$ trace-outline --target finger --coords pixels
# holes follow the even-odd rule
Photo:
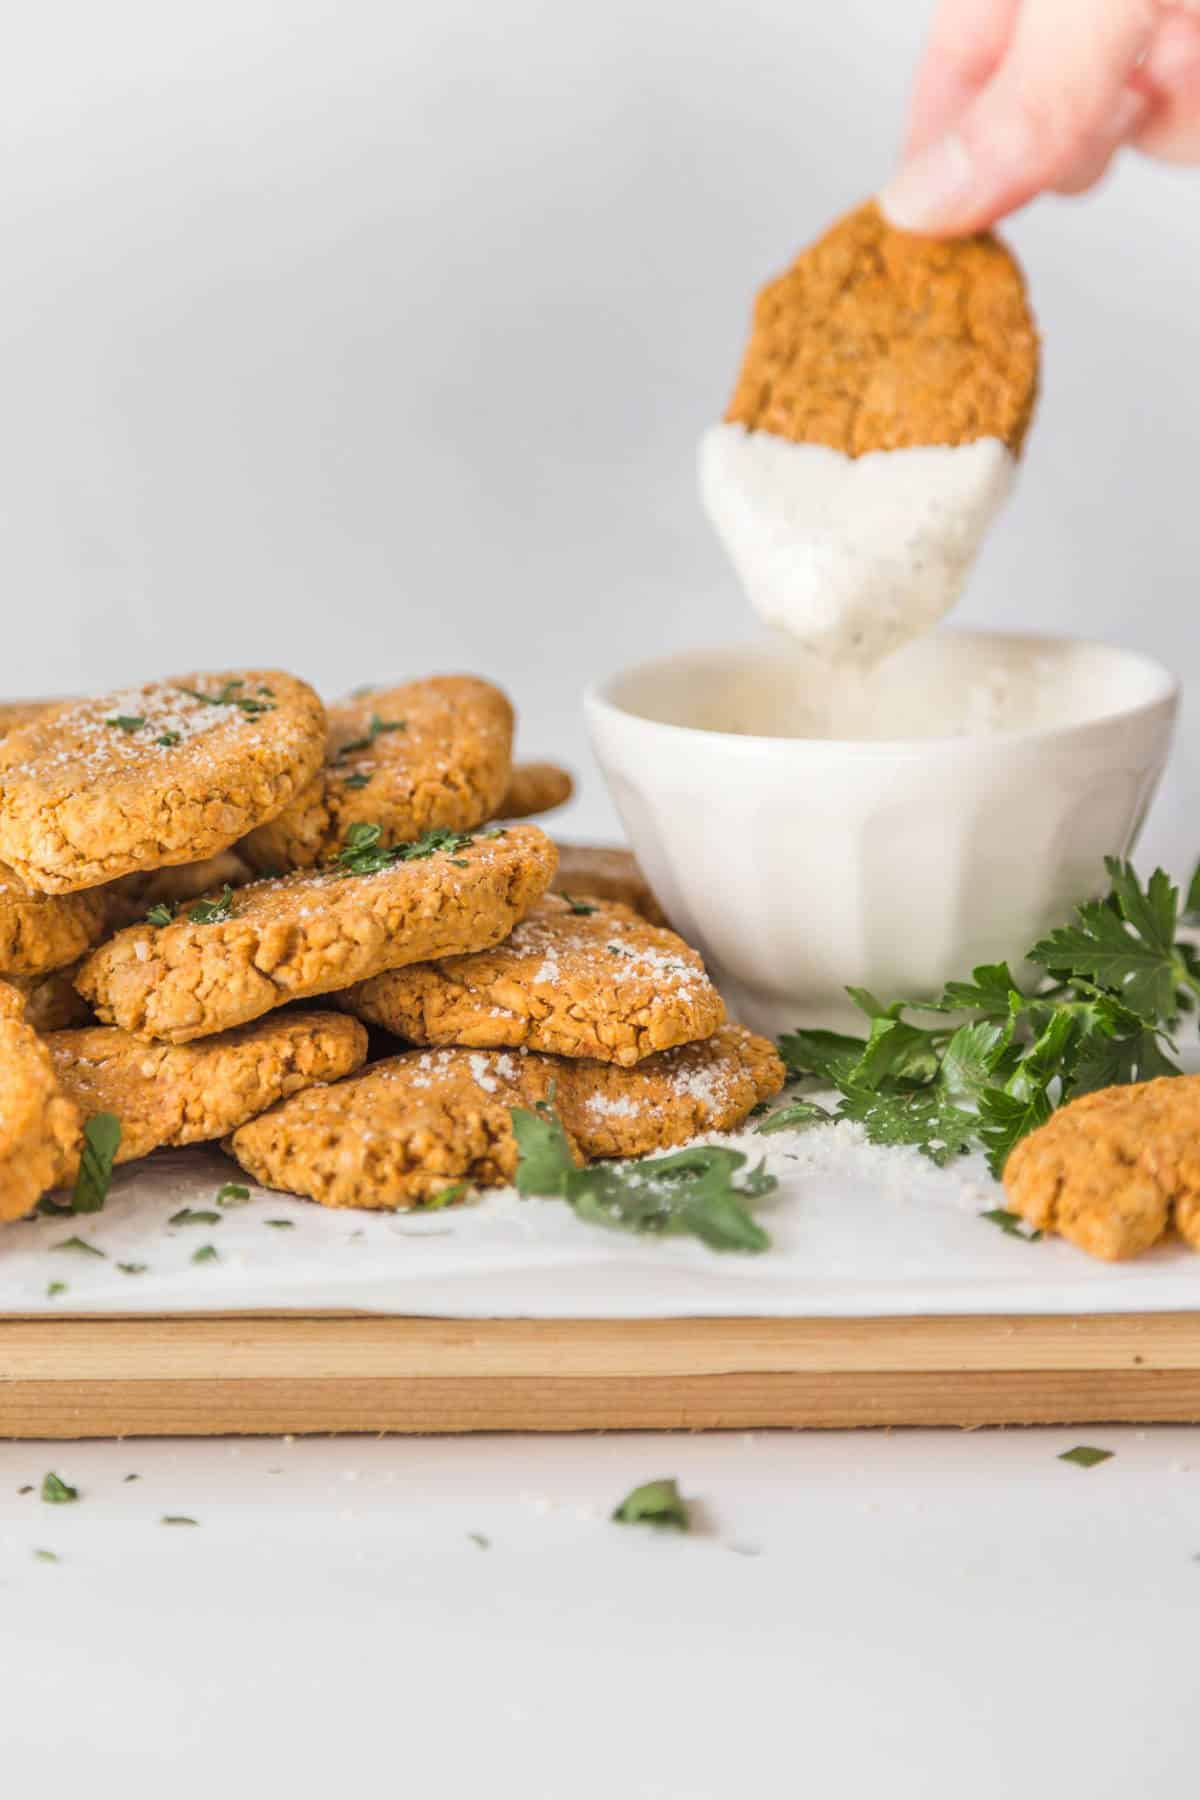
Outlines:
[[[903,155],[908,158],[948,131],[995,72],[1009,44],[1020,0],[940,0],[917,76],[909,110],[909,124]]]
[[[1138,86],[1151,99],[1146,116],[1138,125],[1132,137],[1139,148],[1166,161],[1200,162],[1200,0],[1193,0],[1192,6],[1170,8],[1137,75]]]
[[[1090,142],[1082,147],[1074,160],[1055,181],[1054,190],[1061,195],[1078,195],[1096,185],[1106,173],[1114,155],[1144,124],[1153,112],[1154,103],[1148,95],[1128,86],[1121,94],[1111,117]]]
[[[983,228],[1058,181],[1099,141],[1130,75],[1151,44],[1159,16],[1158,0],[1039,0],[1020,9],[1009,49],[994,77],[951,131],[916,155],[879,197],[885,212],[899,227],[948,236]]]

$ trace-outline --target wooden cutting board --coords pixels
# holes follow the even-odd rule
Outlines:
[[[330,1314],[8,1318],[0,1319],[0,1437],[59,1439],[105,1436],[386,1432],[403,1433],[881,1426],[974,1426],[1016,1423],[1200,1422],[1200,1313],[1099,1316],[627,1321],[461,1320]]]

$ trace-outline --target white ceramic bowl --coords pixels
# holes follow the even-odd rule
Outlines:
[[[690,652],[627,669],[590,691],[586,708],[593,745],[636,854],[673,923],[701,949],[740,1017],[761,1030],[846,1021],[846,984],[865,986],[882,998],[929,996],[982,961],[1018,958],[1044,931],[1065,920],[1074,904],[1104,888],[1103,857],[1130,853],[1166,761],[1178,702],[1178,685],[1163,667],[1128,651],[1068,640],[944,630],[913,644],[880,668],[859,700],[866,728],[900,734],[849,740],[806,736],[801,675],[777,643]],[[965,736],[981,698],[996,731]],[[939,693],[938,730],[965,734],[931,736],[930,691]]]

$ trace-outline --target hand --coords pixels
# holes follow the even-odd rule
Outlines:
[[[898,227],[941,235],[961,234],[986,227],[1046,189],[1075,194],[1098,182],[1116,151],[1126,143],[1165,160],[1200,163],[1200,0],[945,0],[939,1],[931,36],[917,79],[902,167],[879,197],[884,212]]]

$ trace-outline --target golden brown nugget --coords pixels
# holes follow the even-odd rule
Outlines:
[[[23,999],[16,990],[0,982],[0,1221],[13,1221],[29,1213],[44,1193],[62,1184],[78,1160],[82,1123],[76,1105],[61,1093],[50,1056],[42,1041],[23,1018]]]
[[[104,1111],[120,1118],[122,1133],[115,1161],[124,1162],[143,1157],[159,1147],[187,1145],[221,1138],[274,1104],[306,1088],[339,1080],[361,1066],[367,1053],[367,1034],[358,1022],[336,1013],[292,1010],[190,1045],[149,1044],[111,1026],[55,1032],[45,1040],[62,1090],[86,1117]]]
[[[379,823],[389,841],[413,840],[429,829],[471,830],[496,814],[509,782],[514,719],[510,702],[497,687],[473,676],[431,677],[330,706],[327,759],[321,773],[273,823],[249,836],[242,849],[256,868],[278,872],[315,865],[337,849],[354,822]]]
[[[94,1015],[73,984],[79,964],[36,977],[9,977],[11,983],[24,997],[26,1022],[41,1035],[51,1032],[94,1023]]]
[[[181,1043],[247,1022],[287,1002],[338,990],[390,967],[490,946],[505,937],[548,886],[556,864],[553,846],[538,828],[527,824],[468,838],[450,836],[448,849],[406,846],[410,860],[395,860],[375,873],[355,874],[338,867],[256,882],[234,893],[210,922],[196,922],[191,907],[169,925],[131,925],[90,955],[80,969],[76,985],[101,1019],[142,1037]]]
[[[515,764],[505,795],[496,811],[496,817],[504,819],[518,819],[539,815],[565,804],[574,793],[574,782],[569,772],[550,762]]]
[[[555,1105],[569,1134],[588,1158],[635,1157],[678,1146],[702,1134],[737,1130],[758,1104],[780,1093],[787,1075],[773,1044],[739,1025],[727,1023],[706,1040],[661,1052],[627,1069],[590,1061],[559,1061],[555,1066]]]
[[[49,895],[31,890],[10,870],[0,865],[0,977],[32,977],[72,964],[104,936],[110,921],[109,897],[101,890],[71,894]]]
[[[582,893],[620,902],[630,907],[651,924],[666,926],[669,922],[631,851],[618,847],[556,843],[560,861],[551,891],[573,895]]]
[[[1068,1103],[1012,1150],[1003,1173],[1011,1207],[1037,1229],[1059,1234],[1094,1256],[1113,1261],[1131,1257],[1154,1245],[1174,1223],[1185,1239],[1200,1249],[1200,1077],[1165,1077],[1151,1082],[1101,1090]]]
[[[28,886],[58,894],[90,888],[136,871],[199,861],[231,845],[238,837],[277,814],[314,775],[324,754],[325,718],[321,703],[309,686],[280,671],[251,671],[187,676],[149,683],[105,696],[61,703],[0,740],[0,856]]]
[[[649,925],[626,906],[598,899],[546,895],[503,943],[480,952],[392,968],[347,992],[339,1002],[360,1017],[416,1044],[527,1048],[568,1057],[588,1057],[628,1066],[660,1050],[709,1036],[725,1019],[725,1007],[698,954],[673,933]]]
[[[49,705],[58,704],[53,701],[40,700],[36,701],[9,702],[0,703],[0,738],[37,718]]]
[[[503,1057],[455,1050],[412,1052],[374,1064],[362,1074],[331,1087],[299,1094],[237,1130],[226,1147],[256,1183],[312,1198],[327,1207],[404,1209],[461,1198],[467,1188],[502,1185],[514,1177],[518,1157],[509,1114],[512,1107],[529,1107],[547,1098],[555,1066],[549,1059],[512,1055]]]
[[[824,445],[852,456],[919,445],[956,445],[994,436],[1018,454],[1031,420],[1038,384],[1038,339],[1019,266],[1004,245],[989,233],[956,240],[936,240],[894,230],[871,201],[842,218],[758,296],[749,345],[725,420],[794,442]]]

